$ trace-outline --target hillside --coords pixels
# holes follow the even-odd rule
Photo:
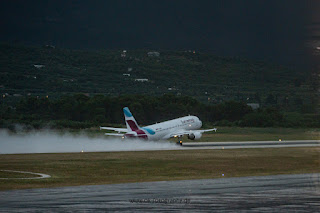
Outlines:
[[[113,95],[132,94],[161,95],[167,93],[172,93],[178,95],[195,97],[202,102],[217,103],[227,100],[232,100],[259,103],[263,105],[278,105],[294,110],[303,108],[313,111],[317,99],[316,92],[318,80],[307,70],[298,71],[275,65],[238,58],[232,58],[220,57],[206,53],[201,53],[190,51],[158,51],[160,56],[148,56],[149,50],[128,50],[123,58],[123,50],[106,50],[94,51],[72,50],[49,47],[29,47],[0,44],[0,92],[7,96],[25,96],[29,95],[57,97],[62,94],[85,93],[91,95],[98,94]],[[134,79],[148,79],[148,82],[139,82]]]

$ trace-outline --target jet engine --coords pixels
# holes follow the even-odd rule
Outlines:
[[[188,139],[195,140],[196,139],[200,139],[202,135],[200,132],[196,132],[188,134]]]

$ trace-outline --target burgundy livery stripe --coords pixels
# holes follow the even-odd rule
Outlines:
[[[139,130],[139,129],[135,122],[131,120],[126,120],[126,121],[130,127],[132,131],[134,131]]]
[[[126,121],[131,129],[133,131],[137,133],[137,136],[129,135],[131,134],[126,134],[126,136],[131,137],[135,137],[147,139],[148,137],[145,132],[141,129],[139,129],[139,128],[134,121],[130,120],[126,120]]]
[[[139,129],[134,131],[137,132],[137,135],[145,135],[146,134],[143,130]]]

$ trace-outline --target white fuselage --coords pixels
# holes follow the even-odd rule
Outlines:
[[[143,127],[141,129],[146,133],[149,140],[156,140],[167,139],[173,136],[171,135],[180,131],[182,131],[195,130],[201,128],[202,124],[202,123],[198,117],[194,116],[186,116],[181,118],[180,118],[155,124]]]

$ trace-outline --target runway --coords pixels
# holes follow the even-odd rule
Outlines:
[[[221,211],[254,212],[286,212],[290,211],[301,212],[318,212],[320,208],[319,198],[320,196],[320,186],[319,181],[320,173],[313,174],[283,175],[252,177],[229,178],[194,180],[152,182],[89,186],[70,187],[43,189],[20,190],[4,191],[0,192],[0,212],[23,212],[27,211],[31,212],[40,211],[66,212],[89,211],[99,212],[106,211],[125,211],[130,212],[135,211],[152,212],[167,211],[194,212],[195,210],[203,212]]]
[[[91,152],[111,152],[134,151],[145,151],[168,150],[208,149],[228,149],[251,148],[297,147],[303,147],[320,146],[320,140],[306,140],[284,141],[258,141],[236,142],[184,142],[182,146],[175,144],[177,140],[169,141],[158,141],[136,140],[122,140],[118,138],[110,137],[90,137],[84,134],[73,135],[70,133],[59,134],[53,131],[37,131],[28,133],[14,134],[10,134],[8,131],[0,130],[0,154],[52,153],[68,153]]]
[[[305,147],[320,146],[320,140],[292,140],[288,141],[256,141],[234,142],[191,142],[183,143],[182,147],[188,149],[231,149],[252,148],[272,148],[293,147]]]

